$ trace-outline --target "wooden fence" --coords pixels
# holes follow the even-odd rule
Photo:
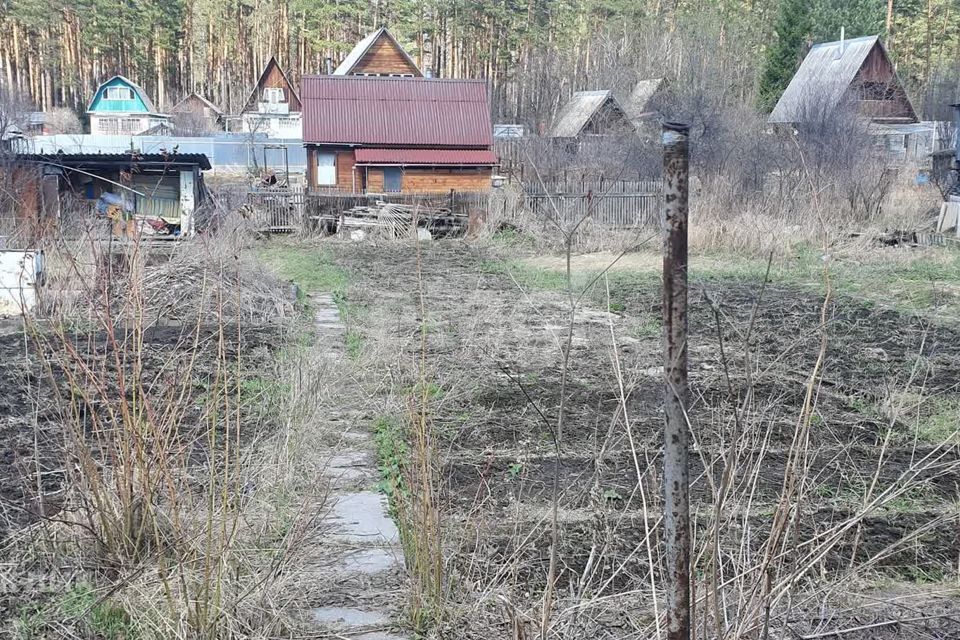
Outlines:
[[[247,195],[247,206],[257,231],[276,233],[287,233],[298,232],[303,229],[305,214],[305,193],[303,187],[271,188],[254,188]]]
[[[564,225],[575,224],[584,218],[588,217],[603,225],[616,228],[654,226],[659,225],[661,197],[658,183],[637,183],[636,187],[643,184],[643,188],[630,191],[611,190],[601,191],[592,190],[578,193],[572,192],[526,192],[520,198],[529,212],[538,217],[555,220]]]

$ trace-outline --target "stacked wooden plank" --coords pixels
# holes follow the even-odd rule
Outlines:
[[[422,204],[406,204],[377,201],[371,204],[355,206],[345,210],[339,216],[338,225],[340,232],[347,232],[352,229],[380,229],[395,237],[411,237],[417,229],[427,229],[433,237],[461,233],[467,228],[467,214],[453,211],[448,206],[430,206]]]

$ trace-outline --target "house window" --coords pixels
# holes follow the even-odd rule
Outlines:
[[[132,89],[128,87],[117,86],[115,87],[107,87],[105,94],[105,100],[133,100],[133,93]]]
[[[323,152],[316,153],[317,162],[316,181],[317,186],[334,186],[336,183],[336,167],[335,163],[336,157],[335,153]]]
[[[100,129],[102,133],[110,134],[114,134],[118,133],[119,129],[119,118],[100,118]]]
[[[386,167],[383,169],[384,181],[384,192],[401,192],[402,174],[402,170],[398,167]]]
[[[279,124],[281,128],[285,128],[296,127],[299,122],[298,118],[287,117],[283,117],[279,119]]]
[[[265,102],[275,104],[284,102],[284,90],[281,88],[265,88],[263,93]]]
[[[121,133],[127,133],[131,134],[138,133],[141,129],[140,120],[135,118],[126,118],[120,121]]]

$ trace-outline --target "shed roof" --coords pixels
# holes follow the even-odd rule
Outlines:
[[[177,103],[170,109],[171,113],[178,113],[182,111],[189,111],[184,107],[193,99],[199,100],[204,106],[213,110],[217,115],[221,116],[225,113],[219,108],[203,96],[196,92],[192,92]]]
[[[488,147],[492,145],[492,127],[486,82],[477,80],[343,76],[304,76],[302,80],[303,92],[303,138],[305,143],[386,146],[456,147]]]
[[[385,27],[381,27],[375,31],[372,32],[358,42],[342,62],[338,66],[334,71],[332,75],[342,76],[350,74],[354,68],[363,58],[375,43],[382,37],[389,39],[394,46],[398,49],[410,65],[420,73],[419,68],[410,56],[391,33]]]
[[[211,165],[206,155],[201,153],[126,153],[110,154],[88,153],[75,153],[69,154],[58,153],[54,154],[21,154],[17,158],[24,162],[46,163],[73,168],[96,169],[128,169],[132,167],[149,170],[172,169],[197,166],[203,170],[209,170]]]
[[[108,85],[115,80],[119,80],[126,84],[132,89],[142,102],[148,113],[155,114],[159,113],[143,89],[138,84],[127,78],[119,74],[113,76],[99,85],[90,102],[87,108],[87,112],[92,111],[95,102],[103,89]]]
[[[648,115],[651,111],[648,104],[653,96],[661,89],[665,81],[663,77],[648,79],[638,81],[632,90],[629,96],[624,102],[624,108],[626,112],[631,120],[638,120]]]
[[[549,137],[556,138],[576,138],[590,121],[605,105],[612,104],[623,113],[624,111],[611,90],[602,90],[598,91],[576,91],[560,112],[550,132]]]
[[[810,108],[829,109],[838,106],[874,47],[879,47],[886,58],[886,54],[879,36],[873,35],[841,41],[821,43],[812,47],[768,118],[769,123],[792,123],[803,122]]]
[[[355,155],[357,164],[417,165],[445,165],[478,166],[497,164],[497,157],[493,151],[484,149],[435,149],[413,148],[362,148],[356,150]]]

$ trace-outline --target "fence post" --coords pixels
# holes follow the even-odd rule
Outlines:
[[[666,619],[668,640],[690,640],[690,549],[691,545],[689,503],[688,436],[685,408],[687,403],[687,332],[689,148],[688,143],[689,125],[664,121],[662,128],[664,173],[663,306],[663,333],[665,425],[664,430],[664,528],[668,582]]]

